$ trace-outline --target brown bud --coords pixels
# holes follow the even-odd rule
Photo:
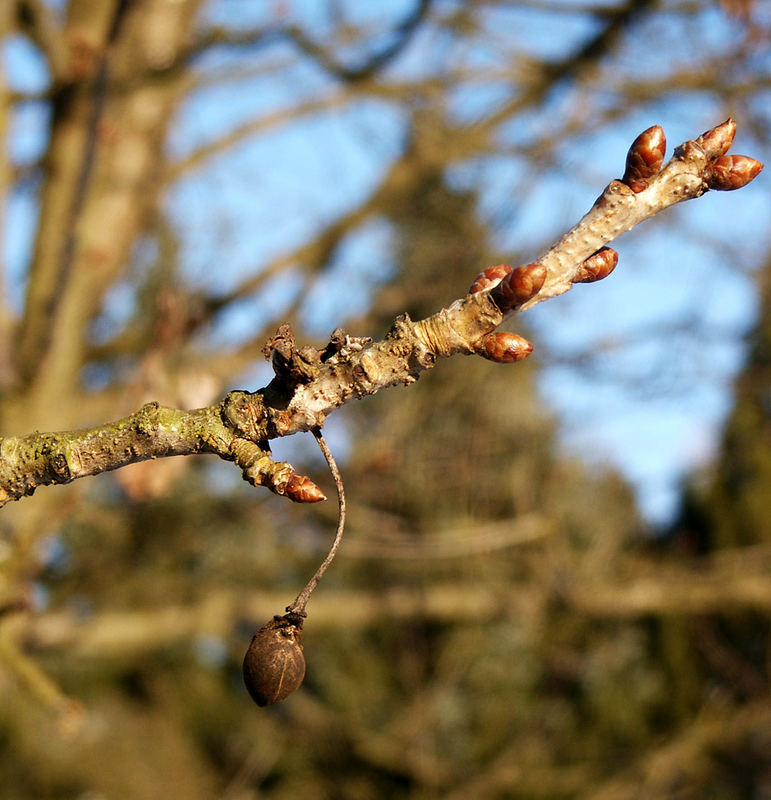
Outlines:
[[[580,265],[576,274],[571,281],[574,283],[591,283],[602,279],[608,276],[614,269],[618,262],[618,254],[614,249],[607,247],[603,247],[590,256]]]
[[[322,501],[327,499],[325,495],[315,483],[305,476],[294,474],[289,479],[284,489],[285,496],[295,502],[302,503],[312,503]]]
[[[715,190],[728,191],[741,188],[754,179],[764,167],[763,163],[750,157],[739,155],[728,156],[724,155],[717,158],[709,165],[706,181],[709,188]]]
[[[276,616],[255,633],[243,660],[243,672],[244,682],[249,693],[257,705],[262,707],[276,703],[284,699],[301,685],[305,672],[305,662],[301,640],[303,616],[289,612],[283,616]]]
[[[475,345],[475,352],[486,359],[500,363],[512,363],[523,359],[530,355],[533,349],[533,345],[522,337],[507,331],[500,331],[488,334],[481,338]]]
[[[658,173],[662,165],[666,149],[666,139],[663,129],[657,124],[644,131],[635,139],[630,148],[627,155],[625,172],[622,181],[637,193],[647,188],[650,179]]]
[[[736,131],[736,123],[731,117],[724,122],[717,126],[707,131],[696,139],[696,143],[701,146],[708,160],[713,160],[725,154],[728,150],[733,141]]]
[[[514,269],[510,266],[502,264],[493,266],[486,269],[477,276],[469,289],[468,294],[472,294],[489,289],[495,286],[507,275]]]
[[[499,284],[492,290],[492,297],[502,312],[506,313],[515,309],[537,294],[543,286],[547,272],[545,266],[538,264],[528,264],[516,268],[503,278]]]

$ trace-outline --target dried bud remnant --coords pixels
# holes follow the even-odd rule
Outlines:
[[[701,146],[708,160],[713,160],[725,154],[728,150],[733,141],[736,131],[736,124],[734,120],[730,118],[714,128],[707,131],[696,139],[696,143]]]
[[[513,268],[509,265],[499,264],[501,265],[492,266],[486,269],[477,276],[469,289],[468,294],[473,294],[495,287],[507,275],[512,272]]]
[[[625,172],[622,181],[636,193],[640,192],[647,188],[650,179],[658,173],[662,165],[666,149],[666,139],[663,129],[657,124],[644,131],[635,139],[630,148],[627,155]]]
[[[505,276],[501,281],[492,291],[492,297],[502,312],[506,313],[519,307],[538,293],[543,286],[547,272],[543,265],[533,263],[518,267]]]
[[[592,283],[608,276],[615,268],[618,262],[618,254],[614,249],[607,247],[603,247],[590,256],[580,265],[578,271],[571,281],[574,283]]]
[[[728,156],[717,157],[710,165],[706,181],[710,189],[724,191],[739,189],[746,185],[756,177],[764,167],[763,163],[750,157],[740,155]]]
[[[475,352],[479,355],[494,362],[507,364],[519,361],[529,356],[533,349],[533,345],[521,336],[507,331],[488,333],[475,344]]]
[[[255,703],[261,707],[277,703],[284,699],[301,685],[305,674],[305,661],[300,640],[302,632],[302,616],[288,612],[285,616],[276,616],[254,634],[243,663],[243,676],[246,687]]]

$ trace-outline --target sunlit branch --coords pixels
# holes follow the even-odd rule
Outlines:
[[[150,404],[130,417],[113,424],[84,431],[34,434],[0,440],[0,503],[32,493],[38,485],[62,482],[160,456],[212,453],[237,462],[247,480],[303,502],[321,500],[288,465],[275,464],[270,457],[268,440],[322,427],[328,415],[352,399],[366,397],[390,386],[411,384],[440,359],[460,354],[477,355],[506,364],[522,359],[533,349],[527,341],[508,331],[495,331],[507,316],[569,291],[575,283],[589,283],[606,277],[616,266],[617,254],[605,245],[626,231],[672,205],[701,195],[709,189],[728,190],[742,187],[756,176],[763,165],[750,157],[725,155],[733,139],[736,124],[731,120],[678,147],[669,163],[662,165],[666,145],[662,129],[656,125],[641,133],[630,147],[623,179],[611,182],[580,221],[535,262],[513,269],[502,264],[484,271],[472,285],[470,293],[430,317],[413,322],[406,314],[397,318],[385,339],[376,342],[335,330],[325,348],[299,347],[289,326],[283,325],[263,349],[276,374],[272,382],[258,392],[232,391],[216,406],[185,412]],[[391,178],[397,180],[405,164],[397,164]]]
[[[328,73],[340,80],[351,83],[369,78],[383,68],[404,50],[421,23],[427,16],[433,0],[417,0],[415,7],[392,31],[393,41],[376,52],[364,58],[358,65],[352,66],[343,64],[324,48],[319,45],[300,28],[294,27],[287,29],[287,36],[303,53],[311,58]]]
[[[183,158],[169,165],[166,171],[166,180],[171,183],[185,173],[199,166],[212,157],[228,150],[242,141],[284,125],[295,122],[309,115],[341,108],[351,101],[351,96],[344,91],[325,98],[296,104],[289,108],[270,113],[236,127],[223,136],[199,148]]]

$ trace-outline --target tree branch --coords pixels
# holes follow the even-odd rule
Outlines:
[[[373,76],[399,54],[407,45],[420,24],[428,14],[432,0],[418,0],[415,8],[394,29],[391,35],[395,37],[393,41],[365,59],[361,64],[354,66],[347,66],[338,61],[322,47],[307,36],[300,27],[291,27],[285,32],[289,39],[306,55],[310,57],[329,74],[344,82],[356,82]]]
[[[521,359],[533,348],[519,336],[494,330],[511,314],[568,291],[574,283],[601,280],[615,267],[617,255],[605,245],[637,224],[676,203],[700,196],[710,188],[724,190],[740,188],[756,176],[763,165],[745,156],[725,156],[735,134],[735,123],[731,120],[678,147],[672,160],[662,168],[665,144],[663,131],[656,125],[641,134],[631,146],[623,179],[610,182],[586,215],[536,262],[514,269],[504,266],[487,269],[473,284],[470,293],[426,319],[414,322],[406,315],[398,317],[383,341],[355,338],[337,328],[325,348],[297,347],[290,327],[284,324],[264,348],[276,375],[269,385],[256,392],[232,391],[216,406],[185,412],[149,404],[123,421],[87,430],[58,433],[36,433],[25,437],[0,439],[0,504],[32,493],[38,485],[67,482],[143,460],[174,455],[210,453],[238,463],[248,481],[305,503],[323,499],[321,492],[308,479],[296,475],[290,466],[271,461],[268,440],[322,427],[329,414],[352,399],[368,396],[393,385],[413,383],[442,357],[476,354],[504,364]]]
[[[534,594],[542,597],[544,603],[554,600],[593,620],[640,619],[655,615],[674,618],[701,617],[708,614],[757,612],[766,615],[771,609],[771,585],[768,580],[769,555],[768,548],[745,548],[739,553],[727,553],[665,568],[648,558],[629,559],[621,564],[621,573],[610,580],[593,576],[579,578],[575,565],[561,566],[549,581],[540,573],[532,581],[507,586],[504,592],[494,590],[476,580],[438,582],[429,587],[390,587],[375,595],[365,590],[333,589],[314,599],[313,618],[316,629],[338,628],[341,609],[345,609],[348,630],[361,630],[375,626],[384,619],[409,619],[417,616],[440,623],[464,623],[486,618],[522,619],[532,612]],[[66,651],[75,659],[132,658],[149,651],[172,647],[203,633],[226,637],[237,619],[261,620],[285,604],[286,598],[280,593],[223,587],[209,591],[196,602],[145,609],[104,611],[86,621],[72,609],[51,611],[27,620],[24,643],[33,650]],[[465,558],[479,551],[472,544],[463,552],[450,546],[449,558]],[[372,551],[372,558],[392,557],[388,552]]]
[[[18,0],[16,7],[16,17],[19,28],[40,49],[48,64],[54,83],[59,85],[65,83],[70,79],[71,67],[71,55],[63,27],[55,13],[46,3],[39,0]]]
[[[190,411],[181,411],[150,402],[137,412],[121,420],[89,429],[51,433],[34,433],[24,437],[7,437],[0,440],[0,505],[33,493],[38,486],[70,482],[79,478],[117,469],[131,463],[171,456],[209,453],[237,463],[242,469],[245,479],[254,485],[264,485],[278,494],[284,494],[299,502],[312,502],[326,498],[308,479],[296,474],[289,464],[272,461],[267,444],[244,440],[227,420],[227,413],[239,408],[238,399],[244,393],[234,392],[218,405]],[[240,409],[245,415],[249,409]]]

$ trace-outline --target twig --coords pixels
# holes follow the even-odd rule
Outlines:
[[[422,372],[433,367],[439,359],[459,354],[476,355],[505,364],[527,357],[533,346],[515,334],[496,330],[506,317],[570,290],[574,284],[601,280],[616,266],[617,253],[604,245],[643,221],[674,204],[700,196],[710,189],[727,190],[741,188],[758,174],[763,165],[750,157],[725,155],[734,137],[735,123],[731,119],[678,148],[669,163],[662,166],[665,144],[662,128],[653,125],[632,143],[623,179],[611,181],[588,212],[569,232],[533,263],[513,269],[503,265],[487,269],[475,280],[469,293],[425,320],[413,321],[405,314],[397,318],[384,340],[373,342],[335,330],[325,348],[297,347],[289,325],[283,325],[264,349],[276,373],[270,384],[257,392],[231,391],[218,405],[186,412],[150,404],[124,420],[85,431],[46,433],[0,439],[0,504],[31,494],[40,485],[66,482],[151,458],[200,453],[212,453],[240,465],[246,479],[301,502],[319,501],[324,495],[308,480],[295,475],[290,465],[272,463],[267,442],[275,438],[322,428],[329,414],[351,400],[369,396],[386,387],[413,384]]]
[[[286,611],[291,614],[305,616],[305,608],[309,598],[335,557],[341,543],[345,527],[346,505],[343,481],[334,458],[323,436],[320,428],[314,428],[312,432],[318,443],[321,450],[324,455],[334,480],[337,492],[339,511],[337,529],[332,545],[328,554],[309,581],[291,605],[287,606]]]

